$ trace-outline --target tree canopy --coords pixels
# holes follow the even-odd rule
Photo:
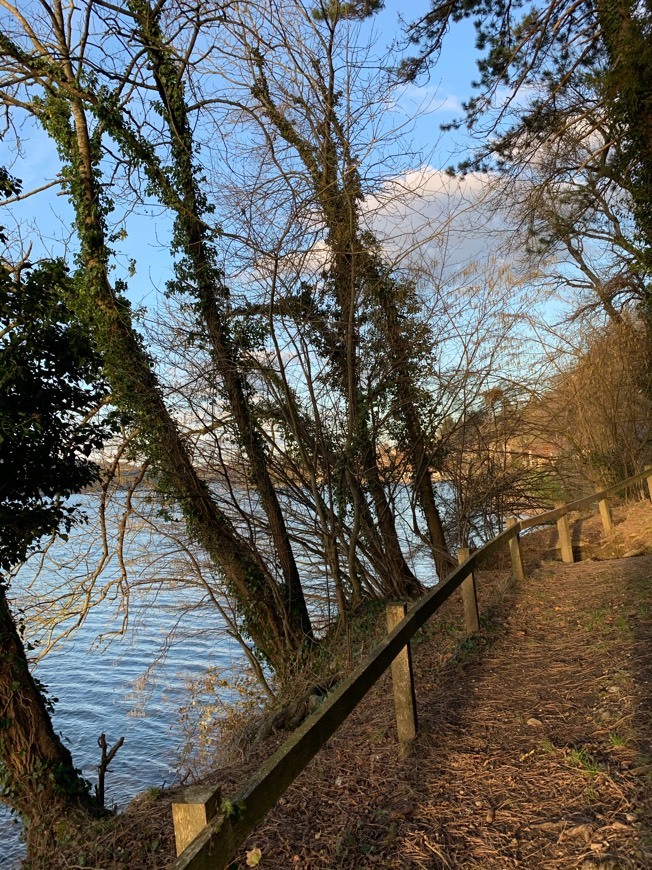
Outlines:
[[[65,302],[72,280],[63,261],[55,260],[34,265],[24,264],[13,272],[7,264],[0,266],[0,321],[2,332],[0,342],[0,523],[4,531],[0,543],[0,570],[6,572],[24,559],[34,543],[44,536],[68,531],[75,517],[75,506],[68,498],[98,480],[99,467],[92,457],[114,430],[117,420],[113,413],[99,413],[107,398],[107,386],[101,374],[101,362],[86,333]]]
[[[647,321],[651,321],[652,292],[649,279],[652,269],[652,11],[649,3],[557,0],[509,3],[502,0],[432,0],[430,11],[409,27],[409,39],[418,49],[417,54],[403,62],[402,75],[413,80],[436,60],[446,35],[453,23],[467,18],[474,21],[480,55],[477,95],[464,106],[466,124],[480,139],[474,158],[462,165],[517,172],[554,141],[580,137],[585,145],[581,163],[560,163],[550,169],[561,175],[593,165],[600,176],[625,191],[631,201],[639,253],[631,266],[646,283],[641,306]]]

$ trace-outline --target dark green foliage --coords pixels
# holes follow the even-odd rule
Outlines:
[[[101,375],[100,359],[90,343],[88,336],[65,302],[73,283],[61,259],[12,270],[0,263],[0,529],[0,572],[4,575],[21,562],[44,535],[65,534],[79,516],[76,505],[67,500],[98,478],[99,470],[91,455],[113,433],[118,421],[112,412],[96,413],[105,402],[107,390]],[[43,854],[53,845],[49,822],[50,815],[61,817],[70,809],[96,809],[86,782],[74,767],[71,755],[55,732],[50,719],[54,699],[48,698],[41,683],[31,676],[22,638],[23,623],[14,619],[5,595],[6,582],[0,581],[0,705],[4,713],[0,723],[0,787],[5,801],[29,823],[27,828],[28,858]]]
[[[17,179],[13,178],[7,171],[5,167],[0,166],[0,193],[5,197],[10,197],[20,193],[21,189],[21,182]],[[0,244],[5,244],[7,240],[4,231],[4,227],[0,225]]]
[[[600,90],[604,99],[614,133],[619,136],[619,147],[612,167],[613,175],[625,177],[631,193],[636,221],[643,249],[643,267],[647,277],[652,275],[652,10],[649,3],[644,5],[631,2],[607,2],[600,0],[596,4],[598,20],[606,57],[605,69],[600,82]],[[648,324],[652,324],[652,287],[648,286],[644,302],[644,313]]]
[[[33,544],[45,535],[70,530],[76,507],[65,500],[96,481],[99,470],[91,455],[115,429],[115,416],[106,413],[99,417],[93,413],[104,401],[107,389],[100,372],[100,359],[91,346],[87,334],[66,306],[65,297],[71,280],[63,263],[58,260],[23,269],[18,278],[4,267],[0,268],[0,514],[0,569],[4,572],[25,558]]]

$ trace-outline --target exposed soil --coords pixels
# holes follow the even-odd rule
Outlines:
[[[477,575],[483,628],[479,635],[464,639],[458,594],[415,639],[413,650],[420,733],[406,754],[397,747],[389,676],[384,677],[290,789],[246,845],[232,867],[247,867],[247,850],[260,849],[262,868],[473,868],[652,868],[652,505],[640,500],[614,511],[615,531],[605,539],[599,517],[576,520],[573,529],[575,551],[585,560],[569,566],[558,561],[555,530],[544,530],[523,538],[528,580],[517,588],[510,582],[507,560]],[[94,840],[77,847],[47,867],[160,868],[173,857],[168,795],[141,797]],[[242,762],[224,768],[210,778],[230,794],[283,739],[278,734],[253,749]]]

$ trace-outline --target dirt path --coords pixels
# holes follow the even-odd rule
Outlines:
[[[397,759],[389,685],[386,679],[313,763],[246,846],[261,849],[260,868],[474,868],[652,868],[652,555],[574,564],[548,563],[534,570],[535,553],[530,558],[529,579],[521,588],[504,591],[496,605],[496,583],[490,584],[493,602],[480,637],[459,644],[453,606],[414,650],[421,731],[407,758]],[[635,509],[634,521],[618,530],[625,547],[632,537],[640,552],[640,533],[652,543],[652,509],[644,503]],[[585,549],[598,537],[598,528],[593,520],[581,529]],[[235,867],[245,867],[244,852]]]

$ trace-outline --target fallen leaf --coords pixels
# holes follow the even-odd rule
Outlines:
[[[258,865],[262,857],[262,853],[260,849],[256,847],[252,850],[246,853],[246,863],[248,867],[254,867]]]
[[[592,838],[593,834],[593,830],[591,826],[587,824],[576,826],[565,831],[563,837],[572,839],[577,838],[582,838],[588,846]]]
[[[630,831],[632,830],[631,826],[625,824],[621,822],[615,822],[611,824],[606,826],[603,830],[611,830]]]
[[[533,823],[531,827],[538,830],[555,832],[564,827],[566,823],[563,821],[558,821],[556,822],[551,822]]]

